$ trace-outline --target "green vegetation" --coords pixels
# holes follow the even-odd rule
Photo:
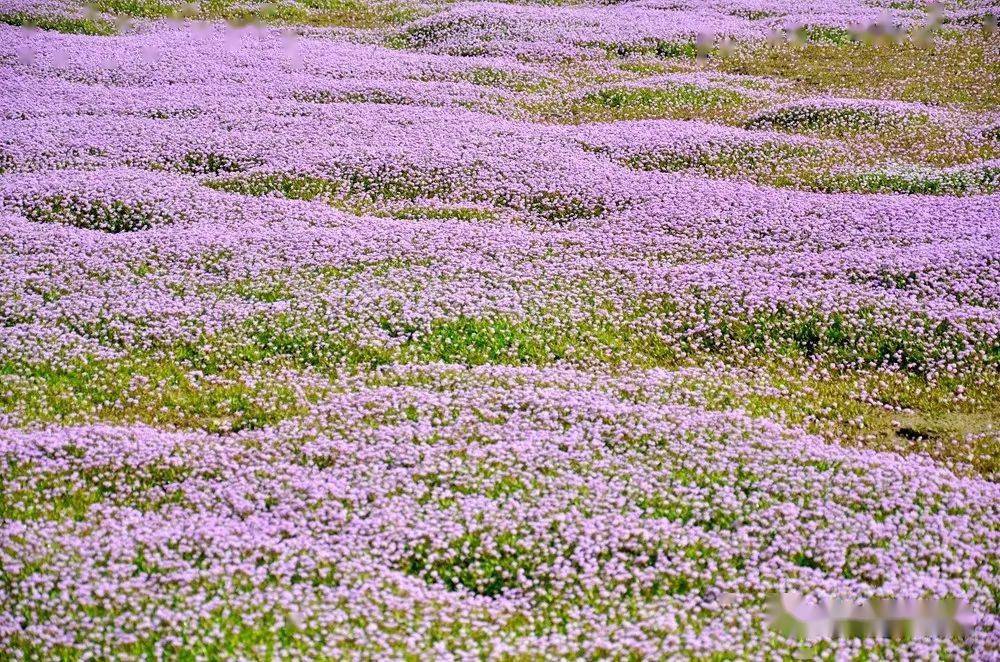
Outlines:
[[[205,181],[205,185],[220,190],[247,195],[263,195],[276,192],[288,198],[306,200],[320,199],[328,202],[337,199],[347,202],[373,202],[380,199],[393,200],[413,200],[431,197],[445,198],[455,191],[454,178],[447,173],[435,170],[421,170],[404,166],[365,168],[343,164],[330,168],[330,174],[322,177],[310,174],[280,173],[262,173],[226,179]]]
[[[753,21],[756,21],[773,17],[780,15],[779,13],[773,11],[763,10],[741,9],[737,9],[730,12],[731,15]]]
[[[102,18],[76,17],[63,16],[48,14],[36,14],[18,11],[16,12],[0,12],[0,23],[17,26],[33,27],[44,30],[48,30],[71,34],[78,34],[98,36],[107,36],[118,32],[114,24]]]
[[[714,661],[787,655],[799,644],[762,631],[766,592],[837,584],[878,587],[931,575],[987,611],[999,562],[991,557],[990,482],[1000,478],[1000,343],[994,324],[996,258],[981,241],[990,201],[833,199],[624,169],[675,172],[825,192],[969,195],[1000,191],[1000,127],[992,126],[996,91],[959,88],[970,62],[989,69],[979,36],[943,32],[931,45],[864,43],[842,28],[808,25],[789,43],[704,54],[693,41],[592,44],[592,51],[566,55],[565,38],[536,49],[511,72],[475,61],[396,52],[383,76],[485,86],[483,107],[516,119],[569,124],[662,118],[725,123],[742,129],[689,125],[675,143],[666,123],[635,138],[614,127],[531,126],[444,109],[378,108],[398,116],[385,136],[370,107],[318,107],[322,103],[410,104],[406,95],[375,89],[340,93],[320,76],[372,77],[377,68],[348,72],[353,47],[333,40],[375,45],[389,32],[309,31],[309,74],[295,74],[277,51],[257,70],[246,53],[222,59],[215,90],[165,103],[158,87],[203,69],[176,49],[158,66],[112,78],[112,84],[151,92],[130,107],[79,118],[80,129],[32,151],[31,134],[15,135],[0,161],[13,213],[0,241],[12,270],[0,283],[0,400],[4,452],[0,457],[0,593],[11,617],[4,646],[25,659],[134,658],[497,657],[703,657]],[[97,0],[104,14],[155,21],[183,11],[191,18],[382,29],[413,15],[407,6],[363,0],[285,0],[277,6],[210,0],[180,11],[173,0]],[[441,7],[448,19],[404,28],[389,44],[476,54],[505,38],[505,13]],[[78,154],[120,124],[149,139],[144,157],[111,136],[79,173],[51,172],[46,159]],[[892,104],[807,102],[827,92],[909,98],[958,105],[925,113]],[[201,197],[186,215],[157,183],[181,172]],[[105,77],[81,75],[73,64],[26,68],[94,90]],[[262,142],[226,147],[251,125],[274,132],[276,155]],[[860,657],[904,657],[914,650],[883,639]],[[940,464],[837,449],[819,442],[926,456]],[[251,78],[263,96],[225,107],[234,86]],[[839,655],[859,648],[822,641],[795,654]],[[98,35],[104,27],[52,21],[47,29]],[[775,12],[739,9],[738,16],[781,24]],[[23,113],[67,119],[58,103]],[[944,266],[918,244],[948,246]],[[133,49],[150,26],[114,43]],[[160,227],[176,219],[175,231],[108,236]],[[942,643],[944,657],[979,641]],[[339,140],[312,146],[313,133],[333,132]],[[920,62],[957,71],[914,73]],[[196,117],[175,127],[148,118]],[[109,194],[120,183],[138,194]]]
[[[641,77],[660,75],[667,73],[672,70],[670,65],[661,62],[644,59],[642,60],[624,60],[617,65],[622,71],[635,74]]]
[[[179,5],[159,0],[97,0],[93,7],[100,12],[115,15],[146,19],[159,19],[174,15],[179,11]]]
[[[805,95],[833,93],[866,98],[883,98],[926,103],[933,105],[958,104],[970,110],[987,110],[1000,108],[1000,71],[996,66],[988,38],[973,32],[940,32],[925,46],[911,41],[883,43],[812,41],[803,44],[761,45],[741,44],[731,57],[712,60],[712,66],[720,71],[744,75],[773,77],[790,81]]]
[[[602,48],[609,57],[625,58],[637,56],[646,56],[667,59],[679,58],[684,59],[694,59],[699,53],[698,47],[694,41],[679,42],[663,40],[646,40],[638,42],[598,43],[589,45]]]
[[[536,92],[545,90],[555,83],[549,78],[537,78],[527,74],[523,74],[490,67],[477,67],[464,72],[459,78],[477,85],[502,88],[516,92]]]
[[[607,211],[603,202],[552,191],[538,191],[525,195],[515,195],[502,191],[486,191],[470,185],[474,172],[456,172],[439,169],[424,169],[402,166],[380,166],[368,169],[342,164],[331,168],[329,176],[286,173],[262,173],[220,180],[207,180],[204,185],[221,190],[248,195],[264,195],[276,192],[288,198],[307,200],[319,200],[355,214],[396,215],[396,210],[384,208],[386,203],[404,201],[414,202],[432,197],[448,202],[488,203],[522,212],[545,222],[562,223],[599,216]],[[467,209],[463,212],[437,212],[438,217],[466,217],[474,220],[481,213]]]
[[[866,169],[861,158],[853,159],[855,152],[848,150],[828,152],[816,147],[765,143],[758,145],[737,145],[725,149],[697,152],[659,152],[625,159],[624,164],[637,168],[670,171],[693,170],[708,177],[744,179],[766,186],[785,187],[829,193],[849,192],[870,194],[883,193],[961,196],[993,193],[1000,188],[1000,168],[984,167],[947,171],[921,167],[896,172],[881,170],[876,166]],[[861,169],[852,170],[852,165]]]
[[[875,108],[836,106],[791,105],[759,113],[746,124],[749,129],[764,129],[813,134],[822,136],[841,137],[875,133],[884,127],[891,127],[904,122],[918,126],[927,122],[926,116],[881,112]]]
[[[339,93],[323,90],[305,91],[293,93],[293,97],[299,101],[315,103],[366,103],[399,105],[412,104],[413,100],[403,95],[383,90],[373,89],[368,91]]]
[[[984,447],[964,448],[941,441],[980,430],[997,421],[1000,388],[988,375],[1000,364],[1000,346],[982,346],[983,370],[962,378],[927,380],[923,365],[933,359],[930,347],[944,351],[950,346],[947,329],[940,326],[923,331],[881,326],[873,319],[828,315],[788,310],[738,317],[707,303],[697,319],[670,312],[672,302],[640,302],[624,317],[593,314],[571,320],[550,313],[519,321],[500,316],[433,320],[427,325],[407,326],[385,317],[380,326],[400,343],[392,347],[367,344],[346,331],[291,313],[261,314],[226,332],[184,344],[127,352],[123,359],[62,362],[58,365],[10,363],[0,366],[4,387],[0,408],[26,422],[80,422],[93,419],[198,428],[216,431],[263,427],[302,413],[304,402],[278,377],[246,380],[247,374],[276,375],[286,371],[331,375],[390,364],[551,365],[557,362],[625,369],[710,364],[723,356],[736,372],[774,364],[763,383],[770,387],[755,395],[722,390],[708,400],[720,408],[745,407],[751,414],[783,418],[819,432],[856,439],[860,419],[877,447],[913,448],[944,457],[972,455],[972,463],[983,471],[994,471],[996,454],[987,435],[975,443]],[[236,281],[224,294],[264,303],[294,300],[293,290],[277,275]],[[311,288],[345,286],[352,275],[394,268],[388,265],[315,271]],[[895,428],[883,403],[857,399],[858,385],[877,378],[893,383],[880,391],[884,404],[908,411]],[[673,330],[645,327],[642,319],[648,315],[675,320]],[[726,320],[714,330],[693,333],[704,321]],[[817,365],[832,371],[820,376]]]
[[[360,0],[291,0],[247,6],[230,0],[202,0],[191,7],[183,3],[160,0],[97,0],[93,9],[106,15],[148,20],[155,20],[173,17],[196,18],[208,20],[224,20],[237,24],[264,23],[305,25],[319,27],[345,27],[369,29],[406,22],[416,15],[410,6],[389,1],[369,4]],[[103,17],[80,17],[15,11],[0,13],[0,23],[29,26],[66,33],[105,36],[117,33],[115,24]]]
[[[520,549],[519,536],[513,533],[499,534],[486,547],[479,533],[469,533],[454,542],[445,555],[436,555],[432,561],[429,545],[414,545],[401,568],[409,574],[427,578],[432,577],[450,590],[461,588],[481,596],[494,597],[501,595],[505,590],[517,588],[525,578],[535,579],[530,554],[527,550]]]
[[[661,150],[656,152],[632,156],[622,161],[631,167],[669,172],[692,170],[712,178],[743,178],[764,185],[772,186],[805,187],[811,182],[810,174],[828,168],[830,163],[836,162],[836,155],[828,154],[818,147],[772,142],[736,144],[698,150],[679,151]]]
[[[927,171],[919,171],[911,173],[867,172],[830,174],[817,179],[817,187],[827,192],[895,193],[934,195],[962,195],[992,193],[1000,189],[1000,167],[984,167],[975,169],[938,173]]]
[[[388,213],[394,218],[408,220],[453,220],[475,222],[479,222],[496,220],[498,216],[496,212],[481,208],[460,206],[438,207],[433,207],[417,205],[412,205],[393,210]]]
[[[722,410],[742,408],[754,416],[782,420],[840,443],[902,453],[925,453],[940,461],[964,463],[982,475],[1000,475],[1000,448],[996,437],[987,433],[1000,425],[1000,386],[995,377],[968,379],[947,378],[930,382],[919,376],[887,371],[876,373],[793,361],[789,363],[761,363],[746,374],[733,376],[725,388],[710,387],[706,393],[710,407]]]
[[[28,465],[7,464],[0,473],[0,520],[26,521],[40,519],[59,521],[67,519],[82,520],[91,506],[100,503],[114,503],[123,487],[127,487],[128,496],[134,499],[137,492],[145,492],[146,499],[136,500],[137,506],[145,510],[154,510],[171,502],[177,502],[181,495],[167,490],[170,486],[190,476],[192,472],[184,467],[165,464],[118,467],[90,467],[73,473],[69,482],[65,474],[46,474],[41,476]],[[31,489],[6,489],[29,477],[34,481]],[[42,490],[50,498],[42,502],[32,496]],[[70,448],[68,452],[84,455],[80,449]]]
[[[361,0],[290,0],[253,6],[242,5],[231,0],[202,0],[199,6],[199,14],[207,19],[221,19],[236,23],[264,23],[304,25],[318,27],[344,27],[370,29],[404,22],[414,17],[413,10],[405,5],[389,1],[385,2],[366,3]]]
[[[619,87],[602,89],[568,101],[556,100],[529,104],[528,111],[546,121],[573,123],[649,119],[694,119],[726,121],[740,116],[749,100],[740,93],[724,89],[704,88],[689,83],[655,88],[645,87]]]
[[[211,381],[198,380],[191,372],[192,366],[206,364],[210,360],[192,353],[191,349],[182,347],[170,352],[135,352],[119,363],[100,360],[74,361],[59,366],[0,363],[0,378],[9,388],[0,398],[0,409],[15,413],[25,421],[71,424],[96,419],[119,423],[139,422],[170,427],[203,429],[216,432],[262,427],[303,412],[293,391],[274,380],[251,387],[245,384],[246,372],[216,367]],[[246,356],[254,356],[254,348],[248,348]]]
[[[233,157],[218,152],[191,151],[174,158],[163,159],[151,164],[151,168],[169,170],[186,174],[209,175],[241,172],[260,163],[255,160]]]
[[[47,197],[25,208],[22,213],[28,220],[41,223],[57,223],[87,229],[113,233],[143,230],[153,227],[158,215],[146,204],[117,201],[101,203],[78,199],[72,196],[57,196]]]
[[[807,26],[796,33],[805,41],[811,43],[824,43],[842,45],[858,41],[857,37],[850,31],[841,27],[813,25],[814,26]]]
[[[422,48],[434,46],[451,40],[455,37],[460,35],[468,37],[483,28],[488,29],[492,28],[489,21],[476,16],[466,17],[449,17],[445,19],[435,20],[408,27],[387,37],[384,42],[387,47],[399,49]],[[469,43],[449,50],[450,54],[458,56],[474,56],[483,54],[484,46]],[[482,41],[478,39],[467,39],[463,41]]]

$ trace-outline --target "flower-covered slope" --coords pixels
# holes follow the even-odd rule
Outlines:
[[[0,658],[54,658],[767,658],[805,652],[766,626],[765,597],[775,590],[857,598],[951,596],[967,601],[979,620],[966,640],[809,641],[804,651],[821,657],[989,658],[999,653],[1000,513],[1000,101],[996,98],[999,48],[988,3],[662,2],[584,3],[205,3],[197,7],[155,2],[35,3],[7,0],[0,13],[0,328]]]

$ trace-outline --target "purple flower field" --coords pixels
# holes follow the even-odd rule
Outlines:
[[[433,659],[883,659],[1000,660],[1000,5],[988,0],[520,0],[504,3],[443,0],[208,0],[188,5],[159,0],[0,0],[0,660]],[[825,598],[958,598],[976,617],[965,637],[831,637],[798,641],[769,626],[766,601],[776,591]]]

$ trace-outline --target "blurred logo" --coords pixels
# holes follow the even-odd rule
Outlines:
[[[771,594],[768,599],[768,618],[771,629],[787,637],[804,641],[817,639],[882,638],[905,641],[920,638],[965,639],[976,621],[976,616],[965,601],[954,598],[931,598],[913,599],[875,598],[864,600],[850,600],[842,598],[831,598],[818,601],[797,593]]]

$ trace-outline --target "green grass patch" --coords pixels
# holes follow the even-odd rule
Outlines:
[[[795,34],[796,36],[809,43],[844,45],[857,41],[856,35],[845,28],[834,26],[811,25],[803,28]]]
[[[205,175],[212,175],[242,172],[252,167],[260,165],[260,161],[256,159],[234,157],[218,152],[198,150],[193,150],[175,157],[166,157],[155,162],[150,166],[155,169],[163,169],[184,174]]]
[[[12,413],[24,422],[69,424],[100,420],[115,423],[141,423],[180,428],[203,429],[216,432],[263,427],[300,413],[294,391],[279,383],[261,383],[252,387],[244,383],[245,371],[224,368],[216,357],[202,355],[188,347],[165,352],[136,352],[121,360],[70,361],[56,365],[33,365],[11,362],[0,364],[0,382],[7,387],[0,399],[0,409]],[[210,369],[206,373],[216,378],[210,383],[194,375],[195,366]],[[269,349],[265,348],[246,348],[246,357],[263,358]]]
[[[1000,439],[989,431],[1000,428],[1000,385],[994,375],[927,380],[920,376],[901,372],[856,370],[833,366],[822,366],[798,360],[785,363],[768,361],[758,363],[758,374],[748,394],[743,388],[710,390],[707,400],[708,407],[723,410],[742,408],[753,416],[781,420],[841,443],[895,452],[927,454],[939,461],[963,463],[982,475],[1000,476]]]
[[[211,293],[224,297],[235,296],[245,300],[266,303],[274,303],[280,301],[292,301],[300,294],[305,293],[309,295],[327,291],[331,288],[349,289],[356,284],[351,280],[363,275],[372,278],[384,276],[394,270],[425,263],[398,259],[387,259],[375,262],[302,267],[291,270],[285,269],[262,272],[251,277],[239,278],[223,286],[211,289]]]
[[[92,505],[100,503],[114,503],[120,493],[125,492],[146,511],[181,499],[178,494],[165,493],[164,489],[187,478],[192,472],[184,467],[168,465],[112,467],[85,467],[63,474],[40,474],[29,464],[12,463],[8,460],[0,480],[0,520],[26,521],[43,519],[57,521],[68,519],[81,521]],[[135,499],[137,492],[148,494],[148,499]],[[30,489],[17,487],[30,478]]]
[[[98,0],[93,7],[98,11],[111,14],[146,19],[158,19],[174,15],[178,10],[180,6],[158,0]]]
[[[411,205],[389,212],[393,218],[408,220],[453,220],[471,222],[483,222],[496,220],[498,215],[493,211],[472,207],[433,207],[417,205]]]
[[[415,10],[406,4],[391,2],[380,2],[368,3],[361,0],[300,0],[271,3],[254,6],[241,5],[230,0],[205,0],[199,4],[199,16],[211,20],[224,20],[239,24],[260,23],[296,25],[319,27],[344,27],[362,29],[374,29],[406,22],[415,17]]]
[[[643,87],[628,88],[624,87],[608,88],[589,93],[576,99],[543,102],[530,105],[528,111],[546,121],[568,123],[601,122],[648,119],[680,119],[729,120],[739,115],[748,101],[745,96],[730,90],[701,87],[689,84],[680,84],[675,86],[653,88]]]
[[[374,89],[360,92],[334,92],[326,90],[303,91],[293,93],[294,98],[299,101],[314,103],[368,103],[388,105],[408,105],[415,102],[411,99],[403,95],[388,91]]]
[[[423,578],[431,583],[440,583],[450,590],[464,589],[478,595],[489,597],[496,597],[511,589],[517,589],[525,579],[536,579],[536,571],[529,551],[522,549],[520,537],[514,533],[502,533],[490,537],[489,545],[484,542],[482,533],[471,532],[452,542],[448,549],[435,550],[427,543],[411,545],[400,569],[409,574]]]
[[[418,203],[408,208],[411,212],[422,208],[418,201],[433,197],[448,202],[488,203],[518,211],[543,222],[564,223],[593,218],[610,211],[601,199],[593,199],[551,191],[535,191],[525,195],[497,190],[477,189],[467,184],[474,179],[475,173],[429,168],[423,169],[415,168],[380,166],[370,169],[352,166],[333,167],[327,176],[287,173],[256,173],[239,177],[205,181],[205,185],[228,192],[259,196],[277,192],[288,199],[319,200],[354,213],[367,213],[395,215],[396,211],[386,203],[401,202]],[[472,207],[456,213],[458,217],[476,221],[482,215]],[[452,212],[438,212],[451,217]]]
[[[113,23],[101,18],[86,18],[45,14],[35,14],[27,12],[15,11],[13,12],[0,12],[0,23],[16,26],[33,27],[44,30],[54,31],[69,34],[74,34],[98,36],[109,36],[117,33],[117,28]]]
[[[403,49],[418,49],[436,46],[447,43],[461,43],[461,46],[449,48],[449,54],[457,56],[477,56],[486,53],[486,45],[489,39],[486,35],[504,28],[504,21],[484,16],[465,16],[453,17],[446,14],[425,22],[410,26],[397,33],[387,36],[383,44],[390,48]]]
[[[638,42],[593,43],[588,45],[602,48],[608,58],[652,57],[666,59],[693,59],[699,55],[698,47],[694,41],[645,40]]]
[[[945,324],[916,320],[890,326],[880,322],[873,311],[853,311],[851,315],[785,308],[751,314],[736,312],[708,298],[694,310],[680,309],[669,297],[638,301],[626,312],[596,308],[583,317],[542,310],[521,320],[502,316],[442,318],[410,325],[386,315],[379,324],[393,341],[385,345],[367,343],[347,328],[331,328],[325,318],[290,312],[263,312],[226,331],[191,342],[128,353],[123,359],[61,362],[55,365],[12,362],[0,366],[3,385],[0,408],[23,421],[68,422],[94,419],[220,430],[262,427],[299,413],[301,404],[289,387],[265,378],[247,381],[246,374],[274,375],[284,370],[330,375],[397,363],[544,366],[562,362],[586,367],[669,368],[710,363],[723,357],[733,366],[757,366],[763,361],[787,361],[826,365],[845,371],[876,370],[927,383],[928,371],[949,357],[971,351],[976,363],[961,367],[963,384],[995,372],[1000,362],[1000,345],[983,340],[973,346]],[[263,303],[293,301],[299,288],[279,275],[235,281],[224,293]],[[317,274],[311,290],[350,278],[349,269]],[[772,413],[773,400],[760,401],[760,413]],[[824,411],[802,407],[803,412]],[[376,265],[364,269],[393,268]]]
[[[639,75],[643,77],[661,75],[672,71],[669,65],[659,62],[644,60],[638,60],[634,61],[626,60],[617,64],[618,68],[626,72]]]
[[[807,42],[803,45],[740,45],[731,57],[715,60],[713,66],[723,72],[784,79],[793,83],[803,95],[834,93],[858,97],[896,99],[933,105],[958,104],[970,110],[994,110],[1000,107],[1000,74],[993,63],[995,58],[988,38],[974,31],[939,32],[926,47],[907,40],[900,43],[871,43],[827,40]]]
[[[432,169],[380,166],[369,169],[350,165],[332,166],[329,174],[324,176],[290,173],[257,173],[240,177],[206,181],[205,185],[220,190],[247,195],[261,196],[272,193],[278,193],[287,198],[295,199],[371,203],[380,200],[412,200],[431,197],[446,197],[456,189],[455,174]]]
[[[662,150],[646,154],[634,155],[621,161],[626,165],[640,169],[673,172],[691,170],[712,178],[735,178],[746,179],[762,185],[775,186],[797,186],[807,181],[808,173],[827,169],[832,158],[818,147],[767,141],[768,142],[711,146],[683,151]]]
[[[839,137],[877,132],[883,127],[894,124],[896,118],[862,107],[828,107],[803,105],[785,107],[767,111],[757,115],[747,123],[747,129],[761,129],[813,134]]]
[[[776,12],[767,10],[756,10],[739,8],[728,13],[733,16],[753,21],[779,16],[780,14]]]
[[[456,319],[432,322],[429,333],[413,337],[406,349],[406,354],[416,360],[480,365],[497,363],[519,365],[542,364],[550,362],[554,355],[561,356],[565,354],[565,341],[546,333],[541,329],[502,318],[474,318],[460,317]],[[411,335],[412,331],[403,328],[402,333]]]
[[[516,92],[538,92],[552,86],[553,82],[546,78],[537,78],[525,73],[509,71],[491,67],[479,67],[468,70],[459,75],[459,79],[468,81],[476,85],[505,89]]]
[[[713,145],[681,151],[664,150],[634,155],[618,160],[632,168],[669,172],[692,171],[711,178],[750,180],[758,185],[799,189],[827,193],[849,192],[871,194],[888,193],[960,196],[991,193],[1000,190],[1000,168],[993,166],[969,167],[959,170],[944,171],[918,165],[909,171],[894,172],[872,169],[851,170],[852,166],[865,166],[861,156],[854,160],[855,152],[849,149],[830,150],[815,146],[766,141],[756,144]],[[601,149],[587,148],[601,154]]]
[[[994,166],[968,170],[939,173],[930,172],[896,173],[872,171],[868,172],[830,174],[817,179],[817,189],[828,192],[893,193],[935,195],[964,195],[993,193],[1000,189],[1000,168]]]
[[[133,203],[115,200],[110,201],[81,199],[71,195],[54,195],[27,204],[22,212],[28,220],[40,223],[56,223],[86,229],[110,233],[129,232],[150,229],[160,220],[160,215],[147,204],[140,202]]]

